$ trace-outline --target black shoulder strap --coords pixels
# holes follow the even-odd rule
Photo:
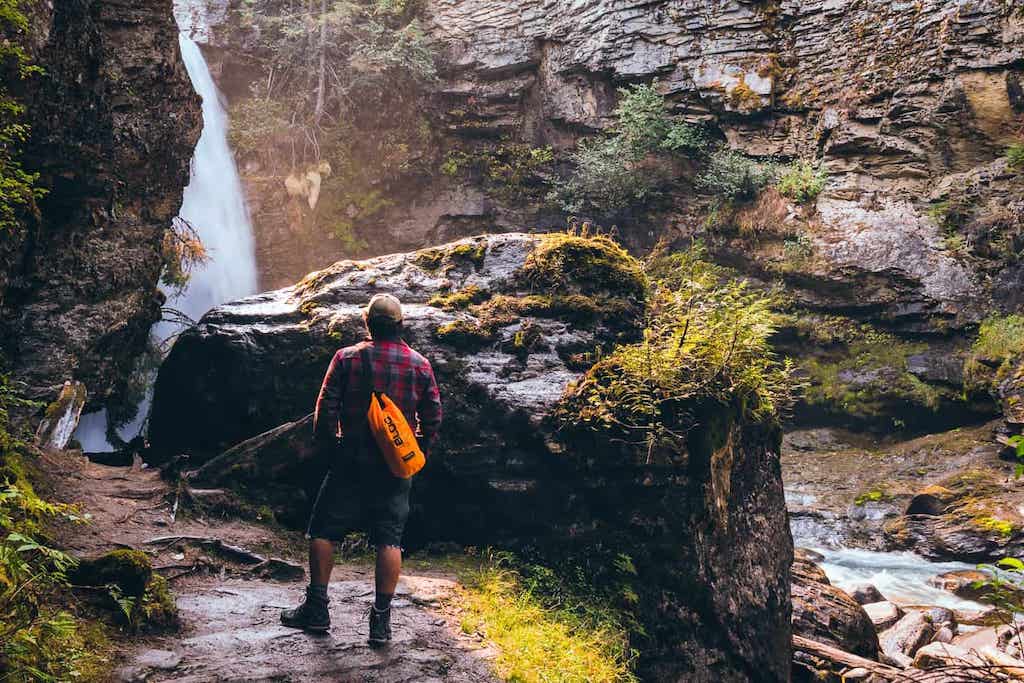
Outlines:
[[[365,345],[360,351],[360,356],[361,360],[360,367],[361,372],[360,383],[361,392],[367,397],[367,409],[369,406],[369,401],[372,400],[374,388],[373,383],[373,378],[372,351],[370,345]]]

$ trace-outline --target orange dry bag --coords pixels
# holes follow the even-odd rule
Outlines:
[[[370,430],[386,463],[394,476],[405,479],[412,477],[425,466],[425,455],[419,446],[413,431],[399,407],[385,394],[380,392],[372,392],[367,416]]]

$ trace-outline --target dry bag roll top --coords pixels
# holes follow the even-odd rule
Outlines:
[[[385,393],[372,390],[372,369],[369,349],[363,349],[361,356],[364,385],[369,389],[370,397],[367,418],[370,433],[373,437],[383,458],[394,476],[405,479],[410,478],[422,469],[425,464],[425,456],[419,445],[414,432],[401,410]]]

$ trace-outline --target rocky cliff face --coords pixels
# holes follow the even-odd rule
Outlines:
[[[193,486],[228,487],[271,508],[282,522],[302,526],[323,462],[309,444],[309,419],[304,420],[333,349],[360,339],[361,311],[370,290],[394,292],[404,300],[409,342],[433,361],[448,416],[425,473],[418,476],[407,542],[413,547],[431,541],[530,546],[550,557],[585,556],[597,582],[621,552],[636,566],[637,617],[648,633],[636,643],[643,650],[639,669],[652,680],[788,681],[790,624],[788,573],[792,547],[783,505],[776,424],[750,424],[730,406],[703,404],[688,407],[706,429],[694,429],[671,464],[652,464],[605,442],[597,459],[594,443],[558,430],[553,414],[569,383],[580,376],[596,349],[637,337],[644,286],[635,262],[609,242],[559,235],[504,234],[469,239],[427,251],[338,263],[290,287],[217,308],[179,339],[158,377],[150,435],[156,449],[167,454],[190,453],[198,464],[242,438],[254,437],[208,461],[192,479]],[[546,286],[552,268],[559,268],[559,287]]]
[[[967,199],[970,226],[992,207],[1011,208],[1020,222],[1021,182],[1001,158],[1024,114],[1021,84],[1024,49],[1024,18],[1012,4],[994,0],[963,5],[937,1],[905,5],[837,0],[810,2],[585,2],[579,3],[434,0],[425,4],[425,24],[439,51],[444,73],[428,115],[442,150],[467,149],[474,155],[510,142],[552,147],[559,159],[582,137],[608,127],[621,84],[656,80],[674,110],[690,120],[706,122],[734,148],[752,156],[821,159],[830,175],[828,188],[808,215],[790,210],[784,235],[760,235],[759,241],[727,234],[709,234],[721,257],[764,279],[784,278],[802,303],[864,317],[880,317],[903,328],[929,332],[938,324],[970,325],[992,301],[1014,301],[1019,269],[979,247],[964,254],[948,248],[932,206]],[[469,232],[562,223],[564,216],[536,196],[510,198],[480,178],[438,175],[414,185],[361,231],[398,246],[420,246]],[[675,178],[668,206],[609,217],[636,244],[700,232],[708,210],[707,197],[683,173]],[[239,20],[237,2],[211,2],[207,42],[222,66],[222,81],[234,95],[242,95],[258,56],[253,35]],[[278,269],[271,243],[280,241],[278,220],[264,237],[267,269]],[[803,234],[801,258],[784,253],[784,239]],[[319,267],[322,253],[292,267]]]
[[[161,242],[180,205],[182,189],[188,181],[188,163],[201,126],[199,106],[180,58],[170,0],[65,0],[39,3],[31,15],[32,57],[46,72],[33,79],[25,96],[32,132],[25,155],[25,167],[40,173],[40,185],[49,192],[39,205],[41,213],[29,226],[25,240],[12,252],[5,291],[1,293],[4,346],[17,377],[27,382],[33,397],[53,397],[70,376],[85,382],[95,405],[122,388],[147,340],[150,325],[159,319],[163,298],[156,288],[162,266]]]

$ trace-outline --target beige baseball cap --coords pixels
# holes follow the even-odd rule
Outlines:
[[[383,319],[399,323],[403,321],[403,315],[400,301],[392,295],[388,294],[376,294],[370,300],[365,311],[368,318]]]

